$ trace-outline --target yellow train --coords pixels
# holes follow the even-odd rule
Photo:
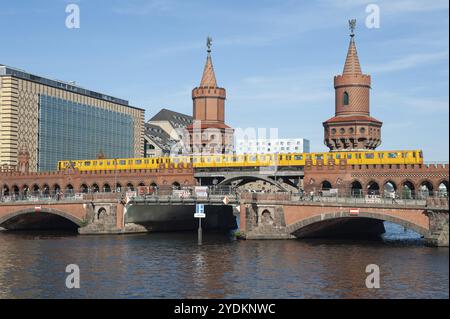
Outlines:
[[[334,160],[336,164],[341,159],[346,159],[348,164],[353,165],[392,164],[423,164],[423,154],[421,150],[401,150],[399,151],[359,151],[337,152],[311,153],[262,154],[232,155],[186,156],[182,156],[151,158],[129,158],[59,161],[57,169],[60,170],[70,167],[83,171],[116,170],[145,169],[155,169],[163,167],[168,167],[172,164],[175,168],[188,166],[190,163],[195,169],[210,168],[269,167],[269,166],[290,167],[304,166],[307,160],[311,160],[312,165],[316,165],[318,161],[323,161],[326,166],[330,160]]]

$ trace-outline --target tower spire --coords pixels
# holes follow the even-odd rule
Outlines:
[[[356,19],[351,19],[353,20],[349,20],[350,38],[350,42],[346,59],[343,72],[343,75],[360,75],[363,73],[362,72],[358,56],[355,42],[354,38],[355,34],[354,31],[356,27]]]
[[[217,83],[214,70],[213,67],[211,55],[212,38],[208,36],[206,46],[207,44],[207,60],[204,69],[200,85],[200,87],[217,87]]]

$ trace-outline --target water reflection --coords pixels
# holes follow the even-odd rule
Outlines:
[[[225,233],[205,233],[203,246],[197,246],[196,233],[168,233],[120,236],[78,236],[71,234],[15,233],[0,233],[0,298],[170,298],[364,298],[448,298],[448,249],[424,247],[417,234],[405,234],[403,228],[387,225],[388,233],[382,241],[321,240],[251,241],[237,241]],[[365,286],[365,266],[371,263],[379,265],[381,272],[381,289],[368,290]],[[65,284],[65,266],[72,263],[79,264],[81,272],[81,289],[66,289]]]

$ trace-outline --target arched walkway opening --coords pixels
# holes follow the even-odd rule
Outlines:
[[[442,197],[448,197],[448,189],[449,185],[448,181],[445,181],[445,180],[441,182],[438,187],[439,196]]]
[[[384,195],[385,197],[390,198],[395,196],[397,191],[397,187],[395,183],[391,181],[386,181],[388,182],[385,182],[383,187]]]
[[[65,197],[70,197],[74,196],[74,190],[73,185],[69,184],[67,186],[66,184],[64,195],[65,193]]]
[[[32,191],[32,195],[35,196],[39,196],[40,190],[40,189],[39,185],[35,184],[34,184],[31,189]]]
[[[25,185],[22,186],[22,193],[24,197],[28,197],[30,190],[29,186],[25,184]]]
[[[92,184],[91,188],[91,192],[93,193],[97,193],[100,192],[100,188],[97,183],[93,183],[95,184]]]
[[[325,180],[321,183],[321,190],[328,190],[332,189],[332,185],[329,181]]]
[[[354,197],[363,197],[363,189],[362,184],[358,181],[356,180],[351,183],[351,196]]]
[[[412,199],[415,198],[415,188],[414,184],[410,181],[405,181],[404,183],[403,181],[401,193],[402,198],[408,199]]]
[[[367,188],[367,194],[370,195],[380,195],[380,187],[378,183],[374,181],[372,181],[368,183]]]
[[[6,185],[4,185],[3,188],[2,192],[3,196],[8,196],[10,195],[10,191],[8,186]]]
[[[61,191],[61,187],[57,184],[56,183],[53,187],[53,190],[55,194]]]
[[[122,185],[120,183],[116,183],[116,187],[115,192],[121,192],[122,190]]]
[[[86,184],[82,184],[80,187],[80,192],[83,193],[87,193],[89,192],[89,188]]]
[[[423,181],[420,185],[419,191],[419,195],[421,198],[425,198],[431,196],[433,196],[433,186],[431,182],[429,181]]]
[[[107,193],[111,192],[111,188],[109,184],[107,183],[106,182],[103,186],[103,192]]]
[[[134,191],[135,189],[134,190],[134,185],[131,183],[127,183],[127,190],[130,191]]]
[[[179,190],[181,189],[181,185],[177,182],[176,181],[172,183],[172,188],[175,190]]]
[[[67,213],[52,209],[43,210],[38,213],[36,213],[34,209],[29,209],[25,210],[19,211],[0,217],[0,227],[1,227],[7,230],[62,230],[76,232],[81,225],[81,221]]]
[[[14,196],[14,197],[18,198],[20,194],[20,191],[18,186],[16,185],[15,184],[12,188],[12,192]]]
[[[42,188],[42,194],[45,198],[46,197],[50,196],[50,187],[46,184],[44,184]]]

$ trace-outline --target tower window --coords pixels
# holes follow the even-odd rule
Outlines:
[[[343,105],[349,105],[349,96],[348,92],[344,92],[343,97]]]

